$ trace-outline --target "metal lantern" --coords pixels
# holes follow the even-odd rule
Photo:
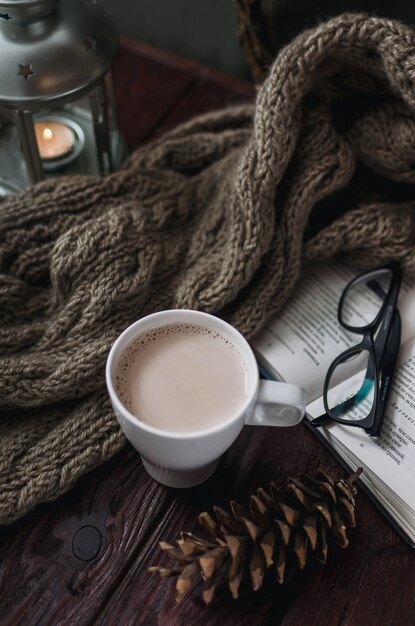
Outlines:
[[[0,0],[0,196],[21,189],[48,176],[64,173],[106,174],[120,165],[126,153],[125,145],[117,129],[110,68],[118,42],[118,35],[111,22],[93,0]]]

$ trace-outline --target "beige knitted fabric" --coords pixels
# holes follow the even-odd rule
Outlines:
[[[109,404],[104,383],[104,364],[112,342],[127,325],[146,314],[163,308],[186,307],[222,314],[249,337],[259,329],[267,317],[279,310],[292,292],[303,263],[311,259],[329,259],[339,252],[366,267],[393,258],[401,259],[406,270],[415,273],[415,34],[411,29],[391,20],[345,14],[301,35],[279,54],[253,106],[238,107],[200,117],[134,153],[121,171],[105,178],[64,178],[42,183],[23,194],[0,202],[0,523],[18,518],[39,502],[51,499],[69,488],[80,475],[113,455],[125,443]],[[305,242],[304,234],[313,208],[329,224]],[[331,214],[335,209],[343,214],[333,222]]]

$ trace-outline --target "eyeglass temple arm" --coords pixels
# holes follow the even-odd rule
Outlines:
[[[401,318],[398,309],[395,309],[389,338],[386,349],[381,362],[380,369],[380,379],[381,377],[379,400],[375,417],[375,422],[372,428],[367,430],[368,434],[375,437],[379,434],[391,388],[398,358],[401,336]]]
[[[310,421],[311,426],[316,427],[320,427],[334,421],[330,416],[325,413],[325,414],[322,415]]]
[[[400,280],[398,280],[393,287],[389,294],[384,314],[381,321],[381,326],[374,342],[375,354],[377,361],[380,362],[382,358],[391,330],[392,321],[396,307],[396,303],[400,285]],[[384,300],[388,296],[376,280],[371,280],[368,284],[372,290],[380,299]]]

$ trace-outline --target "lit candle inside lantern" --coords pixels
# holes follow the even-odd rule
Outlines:
[[[43,159],[56,159],[67,155],[73,150],[76,140],[76,136],[74,130],[69,126],[63,122],[45,119],[35,121],[34,125],[36,138],[40,156]]]

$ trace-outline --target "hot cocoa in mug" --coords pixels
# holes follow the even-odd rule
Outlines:
[[[222,320],[209,314],[188,310],[171,310],[154,314],[141,319],[123,332],[112,347],[107,361],[106,378],[111,401],[122,430],[141,455],[144,466],[151,476],[163,484],[175,487],[190,487],[208,478],[216,468],[221,456],[233,442],[245,424],[255,425],[288,426],[298,424],[304,415],[305,403],[304,391],[297,386],[279,382],[259,380],[257,364],[249,344],[237,330]]]
[[[245,362],[237,347],[225,336],[218,332],[196,324],[173,324],[151,330],[137,337],[122,353],[115,370],[115,387],[121,401],[128,410],[141,421],[156,428],[178,432],[190,432],[208,429],[228,420],[243,406],[248,394],[248,376]]]

